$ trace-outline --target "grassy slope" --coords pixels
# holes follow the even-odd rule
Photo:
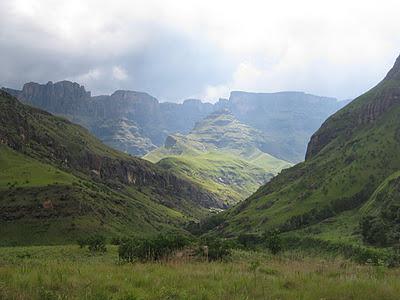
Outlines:
[[[326,121],[318,133],[322,133],[331,138],[324,148],[304,162],[284,171],[270,182],[261,188],[247,200],[227,213],[223,231],[227,234],[235,234],[239,232],[260,231],[277,227],[284,231],[296,232],[305,236],[311,236],[333,241],[340,241],[361,244],[361,239],[358,228],[358,223],[367,208],[372,206],[374,192],[387,178],[400,169],[400,143],[398,139],[400,106],[394,105],[374,121],[357,123],[370,106],[380,102],[390,92],[400,87],[398,80],[386,80],[370,91],[355,100]]]
[[[185,136],[181,135],[171,135],[174,145],[161,147],[147,154],[144,158],[157,164],[162,167],[176,172],[209,190],[229,205],[236,203],[248,196],[264,183],[290,164],[261,151],[256,147],[265,140],[261,133],[254,129],[237,121],[229,112],[216,112],[195,126],[191,133]]]
[[[189,219],[202,217],[208,210],[194,202],[190,193],[197,193],[199,188],[188,182],[145,161],[128,156],[103,145],[82,128],[63,119],[18,103],[15,99],[0,95],[0,245],[29,244],[48,244],[67,243],[96,232],[101,232],[108,236],[128,235],[135,232],[146,234],[154,233],[163,230],[175,230]],[[147,176],[142,183],[130,183],[122,176],[129,176],[140,179]],[[96,167],[103,174],[101,178],[89,169]],[[173,185],[178,185],[183,188],[179,193]],[[124,174],[128,169],[132,170],[130,175]],[[12,145],[13,149],[5,145]]]
[[[229,205],[235,204],[241,199],[249,195],[258,188],[261,184],[270,179],[273,175],[261,168],[244,160],[237,156],[227,153],[214,151],[195,156],[189,155],[169,156],[159,161],[158,165],[163,168],[169,170],[173,170],[178,173],[195,182],[216,195]]]
[[[171,228],[185,220],[186,216],[179,212],[154,202],[145,193],[141,193],[132,188],[118,193],[107,187],[69,174],[48,164],[45,164],[21,154],[3,145],[0,145],[0,202],[2,221],[0,221],[0,245],[25,244],[40,244],[67,243],[75,240],[81,236],[89,235],[95,232],[101,232],[109,236],[129,235],[133,232],[152,233],[156,232],[162,228]],[[45,203],[50,201],[52,207],[45,208]]]
[[[5,189],[11,186],[18,187],[34,187],[45,186],[55,184],[70,185],[74,182],[78,182],[76,178],[70,174],[59,170],[51,165],[41,163],[38,161],[19,153],[4,145],[0,145],[0,189]]]
[[[361,266],[338,258],[330,259],[304,257],[300,254],[288,253],[275,257],[264,253],[246,252],[235,252],[231,262],[218,262],[212,263],[173,261],[168,263],[128,264],[117,264],[117,248],[111,246],[105,255],[93,255],[75,246],[59,246],[55,247],[0,248],[0,299],[146,299],[397,299],[400,292],[399,277],[399,269],[388,269],[383,267]]]

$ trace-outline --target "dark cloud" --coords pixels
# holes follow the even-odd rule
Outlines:
[[[233,64],[227,60],[219,49],[201,39],[196,39],[175,31],[159,27],[149,26],[148,31],[148,37],[142,42],[132,47],[110,54],[113,45],[109,44],[106,48],[89,45],[98,36],[87,36],[87,42],[80,42],[82,49],[63,47],[63,38],[50,34],[35,24],[34,20],[26,21],[6,15],[0,20],[0,63],[2,70],[0,74],[0,85],[19,89],[26,82],[33,81],[42,83],[67,79],[74,80],[84,85],[95,94],[101,94],[110,93],[117,89],[127,89],[145,91],[163,100],[178,101],[192,95],[200,94],[206,85],[217,85],[228,81],[233,70]],[[114,75],[116,70],[122,72],[123,78]]]

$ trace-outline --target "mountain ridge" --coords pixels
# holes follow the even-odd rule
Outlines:
[[[320,126],[323,120],[344,104],[332,98],[315,96],[301,92],[256,93],[232,92],[229,100],[221,99],[216,104],[204,103],[196,99],[187,99],[181,104],[165,102],[160,102],[148,93],[122,90],[116,91],[110,95],[93,96],[77,83],[63,81],[56,83],[50,82],[44,85],[33,83],[26,83],[21,91],[3,88],[23,102],[62,116],[87,128],[103,141],[127,153],[141,156],[145,154],[155,146],[161,146],[169,134],[177,133],[186,134],[193,128],[194,124],[214,111],[222,109],[228,109],[242,122],[260,130],[274,140],[274,146],[266,151],[277,157],[294,162],[303,161],[307,142],[312,133]],[[288,102],[293,109],[282,109]],[[130,126],[123,126],[124,120],[129,120]],[[310,125],[306,127],[298,125],[303,123]],[[137,143],[131,140],[137,138]]]

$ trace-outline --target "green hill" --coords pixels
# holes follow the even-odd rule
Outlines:
[[[163,169],[141,159],[135,158],[107,147],[89,134],[87,130],[64,119],[22,104],[5,92],[0,92],[0,245],[66,243],[97,232],[112,236],[127,235],[137,233],[145,234],[167,229],[176,229],[189,219],[195,219],[203,216],[212,208],[220,208],[224,205],[211,194],[197,185]]]
[[[225,220],[218,230],[230,235],[235,235],[241,232],[262,232],[276,227],[285,232],[319,240],[357,244],[368,244],[376,246],[390,246],[399,242],[400,206],[399,172],[400,164],[400,57],[395,65],[382,82],[330,117],[312,137],[309,143],[305,162],[283,171],[245,201],[229,211],[223,216]]]
[[[278,159],[259,150],[269,143],[268,139],[259,131],[239,122],[229,111],[223,110],[211,114],[202,121],[197,123],[191,132],[186,135],[177,134],[168,136],[164,146],[150,152],[144,158],[155,163],[159,166],[178,173],[213,193],[217,197],[223,200],[226,205],[230,205],[239,202],[256,190],[259,186],[265,183],[284,168],[290,166],[288,162]]]

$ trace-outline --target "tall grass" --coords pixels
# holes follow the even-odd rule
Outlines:
[[[311,258],[298,253],[289,252],[276,256],[258,252],[234,251],[231,262],[184,262],[177,260],[160,263],[132,263],[120,264],[116,247],[108,247],[107,254],[93,255],[77,246],[54,246],[52,247],[0,248],[0,299],[398,299],[400,294],[400,270],[357,264],[341,259],[333,259]]]

